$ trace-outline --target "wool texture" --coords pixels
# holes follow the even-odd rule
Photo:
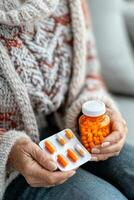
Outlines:
[[[36,119],[36,113],[44,112],[46,115],[54,112],[58,122],[62,128],[70,128],[76,132],[78,125],[77,118],[81,111],[81,107],[84,102],[91,99],[100,99],[106,103],[106,106],[112,109],[117,109],[116,105],[107,91],[100,74],[100,65],[97,56],[90,18],[87,9],[86,1],[74,0],[65,0],[61,1],[57,0],[1,0],[0,5],[0,128],[4,129],[4,134],[0,132],[0,156],[1,160],[0,167],[0,199],[2,199],[5,190],[9,183],[16,177],[16,173],[7,173],[6,163],[12,147],[17,140],[21,138],[29,138],[38,144],[39,138],[39,131]]]

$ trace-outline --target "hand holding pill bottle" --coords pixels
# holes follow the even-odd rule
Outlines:
[[[88,101],[84,103],[82,107],[82,111],[83,115],[79,118],[79,126],[81,142],[90,153],[91,151],[91,149],[97,145],[103,144],[102,143],[105,137],[109,135],[111,131],[110,128],[111,127],[110,118],[106,112],[106,108],[105,104],[101,101],[95,100],[91,100],[93,101]]]

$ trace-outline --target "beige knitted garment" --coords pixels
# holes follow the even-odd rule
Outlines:
[[[8,52],[11,61],[15,69],[26,88],[29,96],[32,107],[36,115],[42,113],[42,111],[45,116],[57,110],[65,100],[71,75],[73,56],[73,36],[71,26],[71,19],[69,6],[67,0],[59,1],[58,5],[51,15],[50,17],[45,18],[43,17],[37,21],[35,21],[34,26],[30,26],[28,31],[25,24],[17,27],[6,26],[0,23],[0,40],[3,45]],[[6,122],[6,129],[10,129],[14,124],[14,128],[20,124],[15,118],[15,108],[13,113],[10,110],[10,120],[8,125]],[[12,101],[10,107],[12,106]]]
[[[109,94],[108,94],[100,77],[100,65],[97,58],[91,27],[89,27],[87,32],[87,25],[84,17],[83,8],[87,19],[86,7],[82,4],[80,0],[68,0],[70,9],[73,37],[73,67],[70,82],[68,88],[68,95],[64,104],[56,113],[59,121],[63,128],[65,127],[71,128],[76,132],[77,124],[77,118],[81,111],[81,105],[86,101],[90,99],[100,99],[104,101],[109,108],[117,109]],[[0,135],[0,160],[1,158],[0,167],[0,200],[2,199],[5,190],[8,185],[16,176],[17,172],[8,173],[6,167],[7,160],[12,147],[17,140],[23,137],[26,138],[30,138],[37,143],[39,138],[38,133],[38,129],[36,119],[27,90],[24,84],[17,73],[6,48],[5,48],[0,39],[0,127],[6,128],[6,121],[10,120],[11,116],[15,115],[15,119],[18,125],[16,128],[13,122],[12,124],[12,128],[6,131],[4,135]],[[33,29],[35,21],[37,22],[43,17],[47,19],[54,11],[58,7],[59,0],[5,0],[0,0],[0,24],[4,25],[6,30],[6,26],[15,27],[20,27],[24,25],[28,31]],[[88,48],[87,47],[87,35],[89,39]]]

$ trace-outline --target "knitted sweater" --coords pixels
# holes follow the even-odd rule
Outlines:
[[[15,69],[26,88],[33,108],[36,114],[42,112],[46,115],[51,113],[57,110],[63,102],[67,91],[70,78],[72,65],[73,47],[72,42],[73,40],[71,28],[71,18],[69,10],[68,1],[63,0],[58,3],[58,5],[51,15],[50,17],[45,18],[43,17],[36,22],[34,24],[33,30],[26,30],[25,24],[20,27],[16,27],[6,26],[2,24],[0,26],[0,40],[3,45],[7,50],[12,63]],[[18,126],[15,119],[15,112],[12,115],[14,125]],[[11,121],[10,124],[6,124],[8,129],[12,126]],[[8,106],[11,107],[11,105]]]
[[[107,107],[114,109],[117,109],[114,103],[106,90],[100,75],[100,65],[96,53],[93,35],[92,36],[91,24],[86,22],[88,16],[86,6],[79,0],[68,0],[70,11],[73,39],[73,57],[71,74],[70,78],[70,82],[68,85],[68,94],[65,99],[64,104],[60,105],[60,110],[57,106],[54,110],[57,110],[56,114],[60,122],[62,121],[62,127],[72,128],[76,132],[77,122],[77,118],[80,113],[83,102],[90,99],[100,99],[104,101]],[[15,142],[22,137],[29,138],[38,143],[39,138],[36,118],[28,92],[28,90],[24,82],[23,82],[15,68],[15,64],[11,58],[8,50],[4,44],[2,39],[0,39],[0,127],[5,128],[6,129],[5,133],[0,135],[0,156],[1,160],[0,165],[0,198],[1,200],[7,186],[16,176],[16,172],[8,173],[6,165],[10,151]],[[18,28],[25,27],[27,33],[32,32],[35,26],[40,20],[49,18],[53,13],[59,4],[59,0],[25,0],[25,4],[22,0],[1,0],[0,5],[0,24],[5,28],[3,32],[0,29],[0,34],[12,33],[16,36]],[[87,46],[87,36],[89,41]],[[84,19],[84,12],[86,17]]]

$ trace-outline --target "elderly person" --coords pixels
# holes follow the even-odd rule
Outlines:
[[[134,193],[133,184],[134,182],[134,163],[133,158],[134,148],[127,145],[124,146],[127,130],[126,124],[123,118],[111,97],[108,93],[100,75],[100,65],[97,57],[91,25],[90,18],[85,0],[6,0],[1,0],[0,3],[0,129],[0,199],[10,200],[15,199],[22,200],[26,199],[33,200],[59,200],[74,199],[95,200],[99,199],[104,200],[117,200],[134,199]],[[92,161],[76,171],[61,172],[56,170],[57,166],[53,160],[42,152],[38,146],[40,131],[46,120],[47,125],[43,131],[43,138],[48,136],[45,132],[59,122],[62,128],[67,127],[75,131],[78,131],[78,117],[81,111],[81,107],[84,102],[91,99],[99,99],[105,102],[108,111],[111,115],[112,125],[112,133],[103,141],[103,145],[92,149]],[[43,120],[37,120],[43,117]]]

